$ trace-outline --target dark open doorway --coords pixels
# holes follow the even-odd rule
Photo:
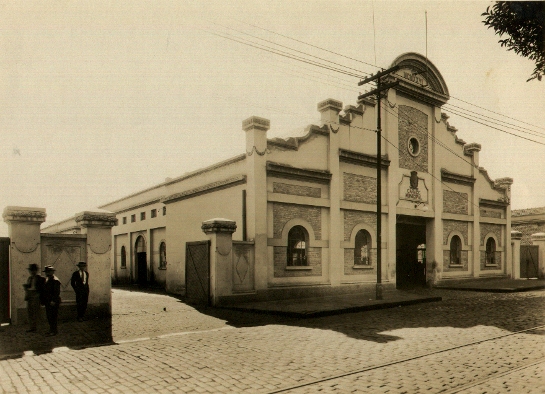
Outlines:
[[[426,224],[424,220],[419,218],[402,217],[398,217],[398,222],[396,226],[396,288],[403,289],[426,286],[426,268],[425,255],[426,233]]]
[[[141,235],[137,239],[135,246],[136,256],[136,277],[138,285],[146,285],[148,281],[147,259],[146,246],[145,240]]]

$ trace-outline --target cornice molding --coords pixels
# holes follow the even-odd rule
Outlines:
[[[118,221],[114,213],[110,213],[92,212],[86,211],[75,215],[75,220],[78,226],[85,227],[112,227],[117,225]]]
[[[228,219],[217,218],[215,219],[211,219],[203,222],[201,228],[203,232],[207,234],[214,233],[234,233],[237,227],[236,222]]]
[[[162,199],[163,204],[168,204],[186,199],[192,198],[201,195],[217,191],[236,186],[242,184],[246,184],[246,175],[239,175],[232,177],[207,184],[202,186],[178,193],[173,194]]]
[[[304,169],[298,168],[283,164],[271,162],[267,162],[266,167],[267,176],[272,176],[287,179],[293,179],[307,182],[323,184],[329,184],[332,176],[330,172],[325,170]]]
[[[136,204],[130,206],[114,212],[117,214],[125,213],[126,212],[140,208],[151,205],[151,204],[160,203],[162,198],[158,197]]]
[[[37,222],[41,223],[45,221],[46,217],[46,213],[44,208],[35,208],[15,207],[9,206],[4,209],[2,216],[5,222],[15,221],[28,222]]]
[[[376,156],[361,153],[343,149],[339,149],[339,161],[352,164],[375,168],[377,167],[377,160]],[[387,155],[381,156],[381,169],[387,169],[390,165],[390,161]]]
[[[479,201],[479,206],[481,207],[500,208],[504,208],[508,206],[509,204],[508,202],[500,200],[491,200],[480,198]]]
[[[451,182],[454,183],[463,185],[472,186],[476,182],[476,178],[470,176],[454,173],[442,168],[441,171],[441,181]]]

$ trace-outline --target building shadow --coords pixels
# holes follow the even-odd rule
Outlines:
[[[85,321],[81,322],[76,321],[75,318],[69,318],[65,316],[59,318],[58,327],[58,334],[55,336],[46,336],[45,334],[49,328],[44,313],[39,320],[38,326],[36,332],[27,332],[28,325],[8,325],[0,327],[0,359],[18,358],[27,355],[36,355],[59,351],[66,349],[80,349],[114,344],[112,334],[112,320],[111,316],[103,316],[89,317]]]
[[[443,301],[382,309],[343,313],[313,317],[295,317],[273,314],[217,308],[194,306],[201,313],[223,320],[229,325],[235,327],[251,327],[267,325],[279,325],[294,326],[338,332],[355,339],[383,343],[403,339],[395,333],[408,329],[435,328],[447,327],[457,329],[470,329],[484,326],[514,333],[531,328],[545,325],[545,306],[543,302],[544,291],[526,293],[523,306],[519,298],[513,294],[507,295],[476,293],[471,294],[467,291],[466,296],[454,298],[443,297]],[[541,327],[534,330],[526,331],[528,335],[545,335],[545,329]],[[448,290],[439,290],[429,289],[427,293],[433,295],[445,295]],[[491,329],[491,336],[498,335],[498,331]],[[305,302],[309,300],[301,299],[296,302]]]

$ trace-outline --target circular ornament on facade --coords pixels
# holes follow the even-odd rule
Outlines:
[[[408,139],[407,147],[408,151],[411,155],[415,157],[419,155],[420,151],[420,143],[419,141],[416,137],[412,136]]]

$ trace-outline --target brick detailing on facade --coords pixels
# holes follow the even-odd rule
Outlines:
[[[274,247],[274,277],[297,277],[320,276],[322,275],[322,248],[308,248],[308,253],[307,260],[309,269],[293,270],[287,269],[287,246],[285,247]]]
[[[450,263],[450,250],[444,250],[443,253],[443,271],[446,272],[467,271],[469,270],[468,251],[461,251],[461,266],[451,266]]]
[[[424,112],[408,106],[403,105],[399,105],[398,115],[399,145],[399,167],[402,168],[424,172],[428,172],[428,117]],[[419,144],[419,151],[415,157],[409,153],[409,139],[412,137],[416,138]]]
[[[501,218],[502,218],[502,215],[504,215],[504,211],[498,209],[486,208],[480,208],[480,216],[482,217]]]
[[[468,215],[468,194],[447,190],[443,190],[443,211],[447,213],[461,214]]]
[[[502,252],[495,252],[495,265],[488,265],[487,267],[486,260],[486,252],[484,251],[480,251],[480,267],[481,271],[490,270],[501,270],[502,266]]]
[[[367,266],[359,266],[362,267],[367,267],[365,268],[354,268],[354,248],[344,248],[344,275],[351,275],[374,274],[376,277],[376,266],[377,252],[376,248],[371,249],[370,254],[370,264],[368,269]]]
[[[360,223],[364,223],[373,228],[374,230],[373,234],[371,234],[374,243],[376,240],[376,213],[348,210],[344,210],[344,241],[350,241],[350,237],[355,226]]]
[[[310,197],[321,198],[321,190],[320,188],[290,184],[275,182],[273,184],[273,192],[278,193],[301,196]]]
[[[282,203],[273,203],[273,226],[274,238],[281,238],[283,228],[289,220],[299,218],[304,220],[311,224],[316,240],[321,240],[321,208],[301,205]]]
[[[443,244],[447,246],[449,234],[453,231],[459,231],[463,236],[462,240],[464,246],[468,244],[468,222],[455,221],[451,220],[443,220]]]
[[[347,201],[358,202],[372,204],[376,204],[377,186],[376,178],[344,172],[343,174],[344,190],[343,199]]]
[[[485,238],[487,234],[491,233],[495,235],[499,244],[498,247],[502,246],[503,244],[501,236],[501,233],[502,225],[485,223],[481,223],[480,225],[481,239],[481,246],[484,246],[486,242]]]

